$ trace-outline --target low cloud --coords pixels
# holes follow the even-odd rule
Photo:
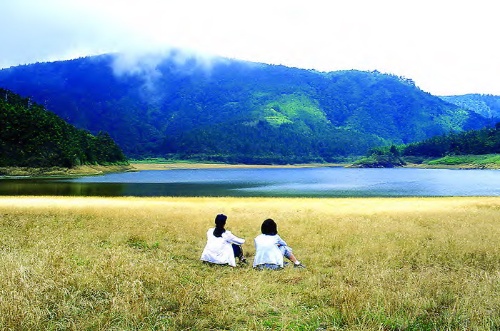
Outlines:
[[[127,77],[135,77],[141,80],[142,84],[139,87],[140,93],[148,103],[154,105],[160,103],[163,97],[166,92],[161,84],[161,79],[166,72],[160,67],[168,62],[171,70],[178,74],[190,75],[195,71],[200,71],[209,77],[214,64],[221,63],[228,61],[222,58],[199,53],[171,48],[160,50],[152,50],[140,52],[124,52],[114,53],[111,64],[111,68],[116,78],[121,79]]]

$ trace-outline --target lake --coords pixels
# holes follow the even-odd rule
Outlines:
[[[249,197],[253,196],[298,197],[391,197],[414,196],[500,196],[500,170],[463,170],[403,168],[377,169],[331,167],[317,167],[315,168],[264,168],[196,169],[156,170],[120,173],[65,179],[0,179],[0,195],[50,195],[73,196],[226,196]]]

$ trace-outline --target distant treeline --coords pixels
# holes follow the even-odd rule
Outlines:
[[[446,155],[464,155],[471,154],[476,155],[500,153],[500,122],[493,128],[486,128],[442,135],[427,139],[421,142],[413,143],[403,146],[402,151],[402,156],[415,156],[438,157],[442,157]]]
[[[98,164],[102,165],[128,162],[122,151],[108,134],[102,132],[94,136],[87,131],[78,129],[63,120],[53,113],[48,111],[42,106],[33,102],[30,98],[24,98],[5,89],[0,88],[0,166],[41,167],[59,166],[68,168],[85,164]]]
[[[441,158],[447,156],[474,155],[500,154],[500,122],[492,128],[485,128],[477,130],[472,130],[436,136],[419,142],[403,145],[396,146],[394,145],[374,148],[369,151],[368,156],[361,159],[355,162],[355,166],[368,167],[391,167],[404,165],[407,162],[415,162],[419,163],[429,159]]]

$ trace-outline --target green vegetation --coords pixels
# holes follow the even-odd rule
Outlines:
[[[500,118],[500,96],[489,95],[475,94],[465,94],[467,95],[447,96],[443,96],[439,98],[463,108],[471,110],[487,118]]]
[[[370,151],[369,155],[355,162],[354,165],[363,167],[388,167],[401,166],[407,163],[414,163],[434,165],[462,165],[470,167],[498,167],[500,156],[500,122],[493,128],[485,128],[478,130],[472,130],[433,137],[420,142],[396,146],[395,145],[375,148]]]
[[[0,330],[301,330],[498,330],[500,326],[500,252],[498,248],[500,209],[500,198],[418,198],[294,199],[258,198],[103,198],[3,197],[0,201]],[[199,260],[206,238],[206,229],[212,226],[215,215],[221,211],[228,215],[227,228],[248,240],[242,247],[251,263],[255,253],[253,238],[259,234],[262,221],[270,216],[277,221],[280,233],[307,268],[295,269],[289,266],[280,271],[255,271],[250,266],[226,267],[206,265]]]
[[[475,168],[488,167],[493,167],[500,168],[500,154],[488,154],[486,155],[452,155],[428,161],[427,164],[432,165],[468,165]]]
[[[336,162],[360,155],[377,146],[407,144],[450,132],[481,128],[488,124],[488,120],[472,111],[446,102],[421,90],[409,79],[377,72],[345,71],[326,73],[274,65],[265,65],[225,59],[213,59],[209,71],[190,59],[181,65],[173,59],[186,56],[174,51],[174,55],[154,64],[139,59],[135,68],[148,68],[128,73],[122,70],[120,75],[115,75],[113,68],[116,58],[110,55],[49,63],[41,63],[0,70],[0,84],[43,104],[74,125],[94,133],[101,131],[108,132],[129,158],[140,159],[150,157],[232,163],[277,164]]]
[[[370,155],[366,157],[361,158],[353,163],[352,166],[356,167],[379,168],[390,168],[402,166],[406,165],[406,163],[400,155],[400,153],[394,145],[388,150],[383,150],[382,148],[374,149]]]
[[[5,89],[0,89],[0,167],[63,167],[70,168],[81,165],[92,164],[106,165],[111,164],[127,164],[127,160],[120,149],[107,133],[100,132],[97,136],[93,136],[87,131],[77,129],[43,107],[33,102],[28,98],[23,98]]]
[[[442,157],[446,155],[461,155],[472,154],[476,155],[500,153],[500,122],[493,128],[486,128],[478,130],[474,130],[438,136],[416,143],[409,144],[403,147],[402,155],[411,156]]]

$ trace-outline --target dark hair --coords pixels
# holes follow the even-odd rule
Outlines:
[[[226,223],[227,217],[226,215],[222,214],[218,214],[215,219],[215,228],[213,232],[213,235],[216,237],[221,237],[224,232],[226,231],[224,227]]]
[[[277,229],[277,225],[274,220],[270,219],[267,219],[262,223],[261,228],[261,232],[266,235],[275,235],[278,233]]]

